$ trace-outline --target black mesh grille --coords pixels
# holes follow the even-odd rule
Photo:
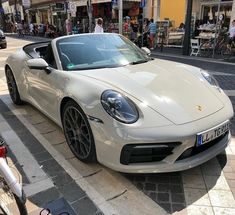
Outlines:
[[[175,143],[168,143],[148,144],[129,144],[124,146],[122,150],[120,159],[120,163],[127,165],[131,163],[138,163],[151,162],[160,161],[162,160],[169,155],[171,155],[173,150],[176,146],[180,145],[182,143],[177,142]]]

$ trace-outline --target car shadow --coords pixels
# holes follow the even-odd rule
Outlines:
[[[144,193],[161,207],[168,213],[173,213],[179,211],[184,211],[188,206],[193,205],[200,205],[203,200],[203,205],[210,205],[209,194],[208,196],[209,191],[223,185],[224,182],[221,178],[223,168],[227,162],[226,158],[226,154],[222,154],[224,155],[219,155],[219,158],[215,158],[205,163],[200,166],[187,170],[179,172],[166,173],[146,174],[123,174],[126,178],[130,180],[138,189]]]

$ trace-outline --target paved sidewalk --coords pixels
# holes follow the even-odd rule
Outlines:
[[[0,108],[1,116],[0,114],[1,129],[0,134],[9,146],[10,152],[9,154],[21,176],[25,192],[28,198],[27,206],[30,214],[39,214],[40,208],[47,208],[54,209],[54,213],[69,212],[70,215],[83,214],[88,214],[101,215],[103,214],[91,200],[84,191],[68,173],[30,132],[25,126],[0,98]]]
[[[182,48],[171,48],[165,47],[161,53],[161,51],[159,47],[158,47],[151,51],[152,55],[162,57],[169,57],[181,59],[186,59],[198,61],[208,62],[215,63],[219,63],[228,65],[230,64],[234,65],[235,63],[235,56],[233,57],[231,57],[231,59],[226,61],[222,59],[223,58],[219,55],[215,55],[215,57],[214,58],[210,57],[195,56],[191,56],[183,55],[182,52]]]

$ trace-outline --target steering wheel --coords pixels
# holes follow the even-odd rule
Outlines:
[[[61,53],[62,61],[62,62],[66,67],[70,62],[71,64],[71,61],[68,56],[64,53]]]

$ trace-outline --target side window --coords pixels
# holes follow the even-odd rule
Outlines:
[[[46,49],[46,53],[43,58],[48,64],[50,66],[53,68],[57,69],[56,62],[54,56],[54,55],[51,44],[49,44]]]

